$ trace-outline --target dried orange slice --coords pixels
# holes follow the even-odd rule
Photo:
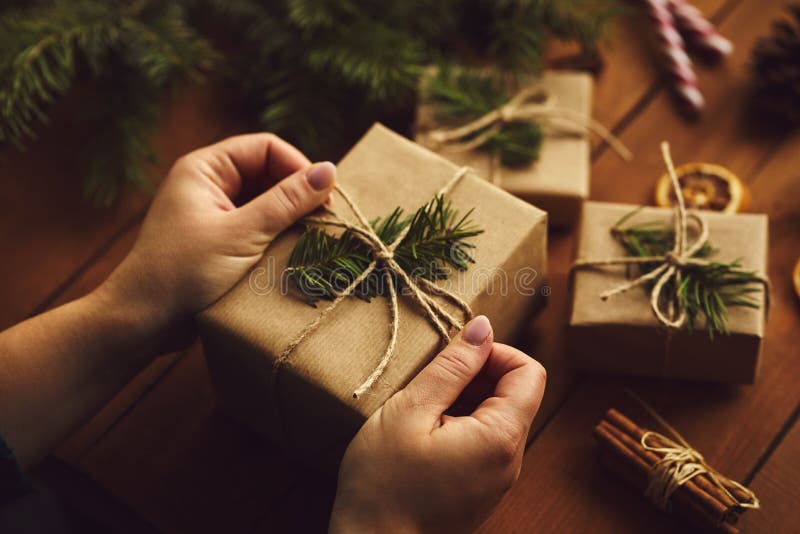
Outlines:
[[[748,190],[741,180],[729,170],[718,165],[705,163],[689,163],[679,166],[676,170],[684,201],[688,208],[717,211],[724,213],[734,213],[746,210],[749,204],[750,195]],[[668,174],[664,174],[657,182],[655,194],[655,201],[658,206],[665,207],[673,206],[675,202],[675,197]]]
[[[795,265],[793,273],[793,281],[795,290],[799,299],[800,297],[800,257]]]

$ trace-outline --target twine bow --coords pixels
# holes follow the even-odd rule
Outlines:
[[[674,244],[672,250],[661,256],[617,257],[594,259],[578,259],[573,263],[572,268],[580,268],[613,265],[636,265],[658,263],[659,266],[631,281],[626,282],[602,293],[600,297],[604,300],[650,282],[656,280],[650,292],[650,304],[654,314],[663,325],[670,329],[681,329],[687,320],[687,312],[678,295],[682,272],[689,267],[711,265],[715,262],[706,259],[692,257],[708,242],[709,232],[705,219],[697,213],[687,212],[667,141],[661,143],[662,154],[676,199],[677,199],[674,218]],[[765,308],[769,309],[769,282],[766,277],[759,275],[757,280],[765,286]],[[688,227],[690,220],[697,228],[698,236],[692,244],[688,243]],[[661,297],[670,281],[675,281],[672,285],[672,294],[666,299]]]
[[[470,151],[483,145],[493,136],[500,132],[508,124],[514,122],[547,122],[551,124],[563,121],[578,127],[583,131],[594,133],[606,141],[619,156],[628,162],[633,156],[622,142],[600,123],[590,117],[572,109],[555,105],[555,97],[541,87],[530,86],[522,89],[506,103],[500,107],[464,125],[453,128],[442,128],[431,131],[426,135],[436,145],[447,145],[459,152]],[[500,165],[493,165],[492,182],[496,183],[500,180],[497,171]],[[499,154],[495,154],[497,160]]]
[[[696,476],[704,474],[739,508],[760,509],[760,501],[752,490],[722,474],[708,464],[702,455],[695,449],[651,407],[628,389],[627,393],[635,399],[651,416],[671,434],[675,439],[653,431],[646,431],[642,436],[640,441],[643,448],[664,456],[650,468],[648,484],[644,495],[661,509],[666,509],[672,494],[681,486]],[[744,496],[744,500],[736,497],[734,493]]]
[[[391,273],[396,274],[408,289],[411,296],[422,308],[426,316],[443,340],[450,341],[449,329],[461,330],[463,324],[434,299],[434,295],[446,298],[461,308],[467,321],[472,317],[472,311],[467,303],[453,293],[424,278],[413,278],[394,260],[394,252],[409,231],[411,225],[407,225],[391,243],[387,244],[382,241],[364,215],[345,190],[336,184],[335,190],[344,200],[346,204],[357,220],[355,224],[348,222],[333,212],[326,209],[330,218],[314,217],[305,217],[305,222],[314,224],[341,227],[350,231],[373,251],[373,259],[362,273],[351,282],[345,289],[338,293],[331,303],[288,344],[286,348],[275,360],[273,366],[273,386],[279,370],[298,345],[315,331],[322,323],[325,317],[338,306],[340,302],[353,293],[358,286],[380,266],[389,291],[390,327],[390,338],[381,360],[367,379],[354,391],[353,396],[357,398],[370,389],[383,373],[390,361],[396,347],[399,324],[397,289]],[[443,196],[450,192],[470,169],[462,166],[453,177],[436,195]]]

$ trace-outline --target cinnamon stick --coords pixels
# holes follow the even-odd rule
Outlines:
[[[624,457],[615,452],[615,447],[603,446],[601,450],[601,463],[611,472],[620,477],[631,486],[642,491],[647,484],[646,474],[642,472]],[[735,534],[739,531],[731,524],[724,524],[720,526],[710,523],[708,517],[704,515],[704,511],[698,504],[689,501],[672,502],[672,513],[697,530],[705,532],[710,531],[726,534]]]
[[[637,425],[631,420],[618,411],[612,408],[606,412],[605,418],[624,431],[639,443],[646,430]],[[705,491],[714,496],[722,503],[730,507],[735,507],[737,504],[733,499],[709,480],[707,476],[704,474],[692,479]],[[749,496],[740,489],[733,486],[730,491],[739,502],[748,502]]]
[[[609,430],[610,424],[602,422],[594,428],[594,434],[603,447],[603,449],[610,457],[606,457],[606,461],[613,463],[609,467],[613,472],[621,474],[630,483],[642,491],[646,488],[648,482],[649,464],[633,450],[628,447]],[[717,517],[692,498],[690,494],[679,490],[673,494],[672,505],[675,514],[700,527],[708,529],[710,527],[721,533],[734,534],[739,532],[737,528],[728,522],[720,522]]]
[[[720,522],[728,519],[730,507],[699,487],[692,479],[680,487],[676,492],[687,493],[691,499],[697,502]],[[644,461],[647,465],[647,470],[651,469],[654,464],[660,460],[660,457],[652,451],[648,451],[642,447],[640,442],[635,440],[627,433],[623,430],[612,424],[608,420],[604,419],[598,424],[604,427],[630,450]]]

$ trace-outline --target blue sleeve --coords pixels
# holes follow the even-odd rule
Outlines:
[[[22,471],[20,466],[12,450],[6,443],[2,436],[0,436],[0,507],[24,495],[30,491],[31,487],[29,481]]]

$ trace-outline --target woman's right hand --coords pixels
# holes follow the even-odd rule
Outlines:
[[[487,317],[481,316],[472,320],[454,340],[417,376],[370,417],[348,447],[340,469],[338,489],[330,526],[331,532],[468,532],[480,525],[518,477],[528,433],[543,396],[546,376],[544,369],[538,362],[513,347],[493,342],[492,328]],[[466,415],[455,414],[456,407],[466,408]]]
[[[99,290],[105,298],[127,309],[149,327],[143,330],[155,331],[187,319],[206,308],[230,289],[261,259],[269,245],[278,234],[327,200],[335,183],[336,167],[330,162],[312,164],[299,150],[269,132],[236,136],[194,151],[180,158],[162,182],[143,223],[140,234],[132,250]]]

